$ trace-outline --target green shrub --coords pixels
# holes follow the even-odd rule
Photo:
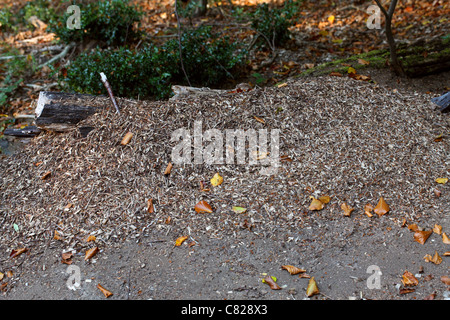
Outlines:
[[[14,30],[16,29],[15,22],[13,18],[13,14],[11,12],[11,7],[5,7],[0,10],[0,30]]]
[[[289,38],[290,33],[288,29],[293,23],[293,19],[299,11],[299,2],[291,0],[287,0],[282,8],[276,8],[270,9],[267,3],[265,3],[258,5],[256,11],[250,15],[252,28],[258,31],[267,37],[272,42],[276,45],[283,45]]]
[[[50,22],[49,30],[54,33],[65,43],[86,41],[87,40],[98,40],[110,45],[120,45],[137,40],[141,36],[141,32],[135,28],[135,24],[138,24],[143,13],[139,11],[135,6],[129,5],[129,0],[112,0],[108,1],[87,3],[86,5],[77,4],[80,8],[81,29],[69,29],[66,25],[67,20],[73,13],[66,12],[57,19]]]
[[[60,73],[59,80],[69,89],[78,92],[97,94],[101,93],[106,94],[106,90],[100,80],[99,72],[104,72],[113,89],[114,93],[118,96],[136,98],[165,98],[170,96],[172,84],[186,84],[186,80],[181,68],[178,40],[172,40],[167,42],[159,48],[153,45],[148,45],[137,52],[124,47],[114,50],[102,50],[98,49],[92,53],[84,53],[71,63],[67,69]],[[210,85],[220,84],[225,80],[238,72],[244,61],[245,53],[239,51],[235,44],[231,44],[227,38],[221,38],[217,35],[211,33],[211,27],[202,27],[196,30],[184,33],[181,39],[183,58],[183,63],[191,84]]]
[[[31,16],[35,16],[39,19],[45,23],[49,23],[56,18],[56,13],[55,9],[51,7],[51,0],[32,0],[34,1],[27,2],[23,8],[19,12],[19,17],[23,18],[23,22],[26,24],[30,23],[28,21]]]

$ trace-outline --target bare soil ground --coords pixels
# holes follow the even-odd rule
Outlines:
[[[448,299],[448,286],[441,278],[449,275],[448,245],[443,242],[442,234],[433,233],[424,244],[417,243],[408,227],[414,224],[426,232],[440,224],[443,232],[450,233],[449,206],[450,184],[438,184],[435,179],[450,177],[449,116],[439,112],[424,89],[448,82],[448,74],[428,79],[390,82],[390,86],[336,77],[294,79],[282,87],[255,88],[246,92],[174,101],[155,102],[121,99],[122,116],[107,108],[80,124],[96,127],[83,139],[76,130],[65,134],[44,134],[37,137],[21,152],[1,160],[1,221],[0,270],[3,274],[1,299],[105,299],[97,284],[114,293],[109,299],[306,299],[305,291],[310,277],[315,277],[320,293],[307,299],[423,299],[435,293],[435,299]],[[249,165],[248,159],[242,164],[196,164],[174,165],[169,175],[163,175],[177,141],[171,141],[172,133],[181,128],[194,129],[194,121],[201,121],[203,133],[214,128],[225,136],[228,129],[279,131],[279,166],[274,174],[267,176],[260,173],[265,164]],[[364,214],[364,207],[368,202],[375,206],[383,196],[391,210],[383,216]],[[79,267],[81,284],[75,292],[67,287],[69,265]],[[311,197],[326,196],[332,199],[321,211],[310,211]],[[379,289],[370,285],[370,265],[381,269]],[[201,199],[212,205],[213,213],[197,213],[193,208]],[[293,265],[307,270],[302,278],[281,269],[281,265]],[[282,290],[273,290],[260,280],[267,275],[275,276]],[[406,288],[401,279],[405,271],[411,272],[419,283]],[[211,186],[209,181],[217,171],[225,180],[218,186]],[[85,251],[96,246],[100,250],[92,259],[84,260]],[[424,257],[436,253],[442,258],[442,263],[425,262]],[[128,145],[119,144],[127,131],[135,134]],[[341,206],[344,202],[354,208],[350,216],[344,216]],[[69,264],[61,262],[65,252],[74,252]],[[21,256],[9,257],[18,248],[28,248]],[[246,207],[246,213],[233,213],[232,206]],[[146,202],[153,198],[154,212],[148,213]],[[373,73],[373,77],[388,82],[391,77]],[[181,236],[188,237],[179,247],[174,245]],[[99,97],[98,105],[109,105],[109,101]],[[210,191],[200,190],[201,180]],[[46,172],[52,172],[48,179],[41,179]]]

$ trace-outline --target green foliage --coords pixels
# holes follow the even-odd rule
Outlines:
[[[291,0],[287,0],[282,8],[276,8],[270,9],[268,4],[265,3],[258,5],[256,11],[251,16],[252,28],[258,31],[267,37],[275,45],[283,45],[289,38],[289,32],[288,28],[293,24],[293,19],[299,11],[299,2]]]
[[[56,15],[55,9],[51,7],[51,0],[32,0],[34,1],[27,2],[25,6],[19,11],[19,15],[23,20],[23,22],[28,23],[28,21],[31,16],[35,16],[39,19],[45,23],[49,23],[51,21],[55,19]]]
[[[50,31],[55,33],[64,43],[79,42],[87,40],[97,40],[102,41],[108,45],[122,45],[128,42],[134,41],[141,36],[141,32],[136,29],[134,24],[138,24],[143,14],[136,7],[129,4],[129,0],[108,0],[110,1],[94,2],[83,5],[75,3],[80,7],[80,11],[81,29],[67,29],[66,22],[73,13],[66,12],[57,19],[51,21],[49,28]]]
[[[153,45],[148,45],[139,51],[134,51],[124,47],[114,50],[102,50],[98,49],[92,53],[85,53],[79,56],[68,68],[65,72],[60,73],[59,80],[64,83],[67,88],[79,92],[97,94],[101,93],[106,94],[106,90],[100,80],[99,72],[104,72],[116,95],[124,97],[157,98],[165,98],[171,95],[171,85],[177,83],[186,83],[179,55],[179,43],[175,39],[167,42],[159,48]],[[238,71],[244,60],[244,52],[239,52],[235,44],[231,44],[227,38],[221,38],[215,34],[211,34],[211,27],[202,27],[196,30],[185,32],[181,39],[183,63],[186,71],[192,84],[210,85],[219,84]]]
[[[9,7],[5,7],[0,10],[0,30],[14,30],[16,29],[15,22],[13,18],[13,14],[11,12],[11,8]]]

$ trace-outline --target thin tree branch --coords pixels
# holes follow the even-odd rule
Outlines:
[[[178,0],[175,0],[175,13],[177,21],[178,36],[179,52],[181,67],[189,86],[192,86],[190,82],[189,78],[184,67],[184,65],[182,55],[181,35],[181,28],[179,20],[177,2],[178,4]]]

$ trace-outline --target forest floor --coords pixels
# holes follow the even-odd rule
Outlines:
[[[99,285],[113,294],[108,299],[194,300],[199,299],[237,300],[370,299],[378,300],[449,299],[449,246],[445,237],[450,233],[450,183],[445,182],[449,177],[450,117],[439,112],[429,99],[449,89],[449,72],[416,79],[399,79],[387,69],[362,68],[358,70],[372,81],[362,81],[344,76],[301,77],[299,73],[317,64],[368,51],[383,45],[383,39],[363,28],[345,28],[347,20],[367,17],[363,5],[354,15],[338,8],[310,4],[289,48],[282,48],[274,63],[246,80],[265,79],[249,91],[171,101],[142,101],[118,99],[123,109],[121,117],[106,109],[84,121],[96,128],[84,139],[75,132],[61,134],[41,134],[11,156],[1,156],[0,299],[79,299],[94,300],[106,298]],[[279,131],[279,163],[272,175],[262,175],[263,164],[194,164],[174,165],[169,175],[164,174],[175,144],[171,139],[172,133],[181,128],[193,129],[193,120],[202,122],[202,133],[214,128],[224,135],[230,129]],[[407,3],[399,12],[399,38],[412,39],[418,31],[446,34],[448,25],[419,5],[413,19]],[[38,89],[24,86],[17,94],[16,113],[32,113]],[[366,211],[368,203],[375,207],[382,196],[390,208],[384,215]],[[323,195],[331,200],[319,210],[312,210],[311,201]],[[197,213],[194,208],[201,199],[211,205],[212,213]],[[320,291],[310,298],[305,293],[312,276]],[[274,290],[261,280],[267,276],[275,276],[280,290]],[[167,6],[160,5],[148,19],[163,19]],[[293,276],[281,267],[291,265],[306,270]],[[34,85],[45,86],[53,81],[41,76],[31,81]],[[119,144],[126,132],[133,132],[133,139],[126,145]],[[210,181],[217,172],[224,178],[220,185],[211,185]],[[270,55],[270,50],[254,61],[255,68]],[[99,248],[94,257],[85,260],[86,250]],[[347,215],[342,208],[344,203],[354,209]],[[80,283],[74,290],[70,288],[73,278]],[[247,209],[240,213],[233,211],[236,206]],[[147,23],[157,35],[156,24]],[[48,179],[41,179],[46,172],[52,172]],[[149,198],[153,204],[153,211],[148,208]]]

